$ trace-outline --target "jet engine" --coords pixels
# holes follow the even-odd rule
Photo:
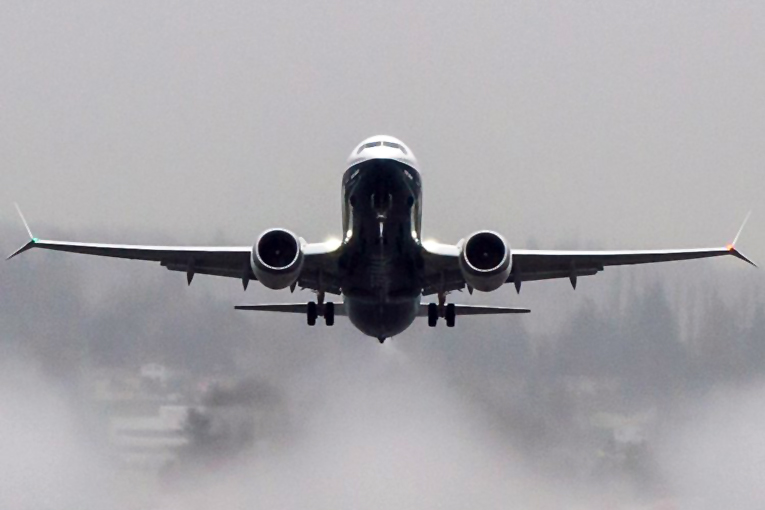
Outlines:
[[[292,285],[296,282],[300,274],[304,262],[303,249],[304,242],[293,233],[287,230],[278,228],[268,230],[261,234],[252,249],[251,262],[252,269],[259,282],[271,289],[283,289]]]
[[[480,231],[471,235],[460,243],[461,252],[459,262],[463,277],[468,285],[480,291],[487,292],[494,291],[503,285],[509,276],[511,269],[511,252],[510,248],[502,236],[494,232],[488,231]]]

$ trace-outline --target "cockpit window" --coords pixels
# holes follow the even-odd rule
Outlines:
[[[361,153],[364,149],[382,145],[384,143],[383,142],[377,142],[373,142],[367,143],[363,145],[358,149],[357,154]]]
[[[364,149],[369,148],[380,146],[384,146],[392,148],[401,150],[405,155],[409,155],[408,154],[407,150],[401,145],[397,143],[385,141],[375,141],[377,142],[372,142],[364,144],[357,150],[357,154],[360,154]]]
[[[407,152],[405,148],[401,145],[396,143],[390,142],[382,142],[382,145],[389,147],[398,149],[402,151],[407,156]]]

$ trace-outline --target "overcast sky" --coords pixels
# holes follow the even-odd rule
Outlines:
[[[452,243],[478,229],[497,229],[517,248],[659,248],[725,245],[749,210],[754,213],[738,247],[765,265],[765,2],[634,1],[522,2],[391,1],[135,1],[128,2],[7,0],[0,3],[0,248],[5,255],[26,241],[12,204],[19,201],[36,235],[76,241],[250,245],[265,228],[286,227],[312,242],[341,235],[340,184],[346,158],[357,142],[376,133],[397,136],[409,145],[421,163],[424,185],[424,236]],[[582,495],[554,477],[517,475],[502,445],[518,445],[516,419],[536,431],[535,415],[558,425],[578,453],[581,445],[566,403],[587,406],[587,398],[555,399],[579,364],[629,368],[669,396],[672,378],[684,373],[667,353],[682,344],[693,362],[699,336],[704,360],[731,362],[727,374],[749,367],[757,381],[751,390],[723,387],[712,403],[689,390],[672,403],[699,405],[655,447],[675,464],[673,491],[738,508],[761,508],[764,412],[759,350],[765,273],[732,259],[609,270],[580,282],[575,294],[566,280],[525,285],[519,297],[511,287],[490,295],[454,295],[455,300],[531,307],[529,317],[465,320],[464,328],[430,330],[422,322],[382,347],[341,320],[334,328],[305,328],[303,319],[237,314],[234,303],[306,299],[252,285],[243,298],[240,282],[200,276],[188,290],[184,276],[151,265],[50,253],[31,253],[0,265],[0,393],[11,405],[0,428],[0,476],[20,476],[20,501],[64,482],[75,493],[102,487],[88,467],[75,483],[61,476],[84,464],[81,445],[62,432],[50,447],[51,425],[68,424],[67,406],[25,365],[14,370],[12,353],[28,354],[61,376],[76,377],[84,346],[93,346],[109,362],[155,356],[183,366],[208,366],[229,357],[311,410],[299,448],[258,465],[254,473],[300,502],[283,507],[357,508],[361,506],[408,508],[428,500],[466,507],[455,495],[472,486],[502,508],[515,499],[549,494],[557,504],[518,504],[522,508],[559,507]],[[222,486],[248,492],[241,500],[262,502],[264,489],[248,469]],[[543,433],[529,457],[563,458]],[[292,489],[318,473],[335,477],[306,492]],[[699,378],[719,382],[702,363]],[[504,419],[511,433],[494,436]]]
[[[16,222],[12,201],[18,201],[33,225],[57,225],[68,238],[79,240],[88,229],[107,230],[105,241],[146,242],[158,233],[176,242],[204,244],[222,240],[250,245],[262,229],[284,225],[312,242],[340,234],[339,184],[348,152],[364,137],[381,133],[396,135],[410,145],[423,167],[425,193],[424,234],[452,243],[476,229],[497,229],[516,246],[554,247],[574,243],[600,248],[686,247],[729,242],[748,210],[755,212],[739,246],[754,258],[765,260],[765,208],[761,199],[765,185],[765,5],[760,2],[387,2],[84,2],[67,2],[4,1],[0,15],[0,218]],[[18,238],[1,243],[11,249],[25,238],[20,227]]]

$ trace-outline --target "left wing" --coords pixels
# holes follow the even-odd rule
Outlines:
[[[30,249],[35,248],[116,258],[159,262],[163,266],[170,270],[186,272],[189,283],[196,273],[238,278],[244,281],[256,280],[249,263],[251,247],[179,247],[128,245],[70,242],[55,241],[32,238],[29,242],[8,257],[10,259]]]
[[[8,260],[30,249],[35,248],[116,258],[158,262],[167,269],[186,273],[189,285],[195,274],[206,274],[240,279],[245,289],[250,281],[257,281],[250,264],[252,248],[248,246],[215,247],[151,246],[69,242],[46,240],[34,238],[8,257]],[[300,287],[336,294],[340,293],[339,279],[337,273],[337,251],[334,246],[328,246],[323,243],[305,244],[303,268],[297,282]]]
[[[39,239],[33,236],[20,210],[19,213],[31,239],[23,246],[7,257],[8,260],[30,249],[34,248],[107,257],[158,262],[169,270],[185,272],[189,285],[196,273],[228,277],[240,279],[245,289],[250,281],[256,280],[250,264],[252,250],[250,246],[209,247],[153,246],[70,242]],[[304,263],[297,284],[304,288],[316,290],[323,290],[330,293],[339,293],[339,282],[336,271],[338,252],[337,247],[326,243],[304,244]]]

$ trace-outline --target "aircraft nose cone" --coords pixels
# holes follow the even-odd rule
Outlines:
[[[405,163],[416,169],[416,159],[409,147],[400,140],[394,137],[386,135],[377,135],[366,139],[356,146],[349,156],[348,161],[348,165],[352,165],[364,160],[366,156],[396,159]]]

